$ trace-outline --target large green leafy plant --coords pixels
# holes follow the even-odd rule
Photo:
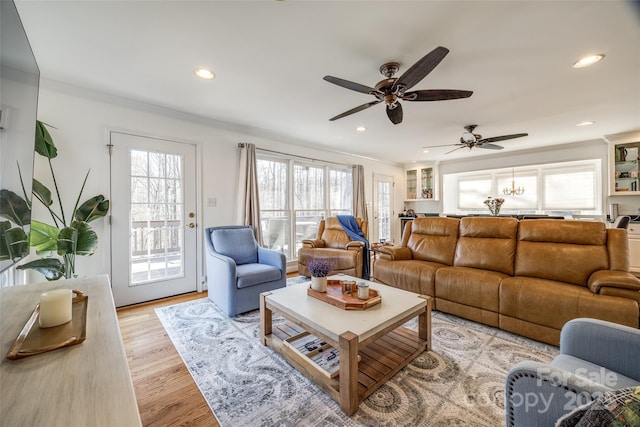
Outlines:
[[[30,205],[26,202],[27,198],[23,185],[24,198],[7,189],[0,190],[0,217],[6,219],[0,222],[0,261],[19,259],[29,254],[29,237],[25,228],[31,221],[31,212]]]
[[[94,196],[80,204],[80,202],[90,171],[87,171],[71,215],[66,215],[57,181],[52,162],[58,153],[52,138],[44,123],[38,121],[36,125],[35,146],[35,152],[47,159],[55,192],[55,205],[51,190],[37,179],[33,179],[33,196],[47,208],[54,224],[49,224],[31,219],[29,244],[35,248],[37,254],[45,257],[27,263],[17,267],[19,269],[34,269],[40,272],[49,280],[56,280],[62,277],[70,278],[75,276],[75,261],[77,255],[84,256],[93,254],[97,248],[98,236],[88,223],[106,215],[109,208],[109,202],[102,195]]]

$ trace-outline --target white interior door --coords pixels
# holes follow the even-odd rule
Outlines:
[[[394,182],[392,177],[388,176],[374,174],[373,182],[374,186],[373,193],[374,199],[373,203],[374,207],[374,217],[371,242],[378,242],[382,240],[388,241],[392,240],[391,226],[393,214],[393,192]]]
[[[111,156],[111,238],[112,258],[111,273],[114,299],[117,307],[166,297],[197,290],[197,251],[196,180],[196,146],[189,144],[117,132],[110,132]]]

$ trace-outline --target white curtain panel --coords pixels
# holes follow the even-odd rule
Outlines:
[[[354,165],[352,174],[353,182],[353,212],[355,217],[359,217],[368,221],[368,216],[365,195],[364,169],[363,165]]]
[[[256,159],[256,151],[255,144],[247,143],[238,144],[240,150],[239,180],[238,197],[237,222],[240,224],[252,226],[254,230],[255,237],[259,245],[263,247],[263,240],[262,231],[260,223],[260,214]]]

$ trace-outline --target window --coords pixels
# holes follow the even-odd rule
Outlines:
[[[458,180],[458,209],[474,209],[483,206],[483,202],[492,191],[492,179],[490,175],[478,175],[474,176],[462,177]]]
[[[591,211],[596,210],[596,170],[595,165],[585,165],[581,167],[565,168],[556,168],[542,171],[542,184],[544,187],[542,206],[542,210],[572,210]]]
[[[266,247],[282,251],[286,255],[288,260],[296,259],[298,249],[302,247],[302,239],[315,239],[319,221],[329,216],[352,213],[352,167],[306,162],[292,158],[260,154],[257,160],[257,169],[259,185],[260,212],[264,243]]]
[[[500,212],[504,214],[548,214],[569,216],[573,214],[600,214],[602,205],[601,176],[601,160],[596,160],[580,161],[486,171],[479,171],[467,173],[445,174],[443,178],[444,195],[443,200],[444,213],[467,214],[487,213],[487,209],[483,202],[488,196],[505,198],[505,202]],[[513,186],[524,187],[525,191],[522,195],[506,196],[502,190]]]
[[[260,214],[264,245],[268,248],[281,251],[287,254],[289,246],[289,237],[290,219],[288,196],[289,198],[288,183],[289,179],[288,168],[288,162],[276,159],[257,159],[257,168],[259,191]]]

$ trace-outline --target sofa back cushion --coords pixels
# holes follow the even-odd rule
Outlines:
[[[215,251],[221,254],[229,257],[233,259],[237,265],[240,265],[258,262],[258,246],[253,233],[253,228],[246,226],[230,226],[228,227],[212,227],[210,233],[211,242]]]
[[[324,227],[321,223],[322,231],[319,238],[325,242],[325,247],[336,249],[345,249],[347,243],[351,242],[352,240],[347,233],[346,233],[336,217],[328,217],[324,222]],[[365,235],[366,237],[366,226],[363,230],[363,222],[361,218],[356,218],[356,222]]]
[[[559,281],[586,286],[589,276],[595,271],[609,268],[606,227],[604,223],[562,220],[528,220],[519,222],[518,238],[515,267],[515,274],[521,276],[527,276]]]
[[[455,254],[454,265],[495,271],[513,276],[518,226],[518,220],[514,218],[480,217],[466,217],[461,219],[460,224],[459,236]]]
[[[407,241],[407,246],[412,252],[413,259],[435,262],[447,265],[453,265],[460,220],[452,218],[442,217],[431,217],[427,218],[417,218],[412,221],[411,232]]]

